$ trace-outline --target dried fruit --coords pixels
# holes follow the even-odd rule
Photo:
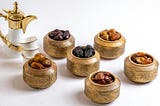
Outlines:
[[[88,46],[77,46],[77,47],[73,49],[73,55],[74,55],[81,58],[88,58],[94,55],[95,54],[95,50],[93,49],[91,45],[86,45]]]
[[[99,72],[91,78],[93,82],[100,84],[109,84],[113,82],[114,81],[114,77],[108,72]]]
[[[47,59],[45,59],[42,64],[43,64],[43,66],[48,68],[49,67],[51,66],[51,60]]]
[[[74,50],[73,48],[73,54],[78,57],[84,57],[83,54],[83,50],[81,46],[77,46]]]
[[[62,36],[63,36],[63,39],[68,39],[70,36],[70,34],[68,30],[64,31],[64,32]]]
[[[70,34],[68,30],[65,31],[63,30],[56,29],[54,30],[49,33],[49,37],[52,39],[57,40],[65,40],[69,38],[70,36]]]
[[[36,55],[31,59],[29,61],[30,68],[31,67],[35,69],[44,69],[50,67],[52,64],[51,60],[49,60],[49,59],[45,57],[45,55],[41,53],[36,53],[38,54],[34,54]]]
[[[37,69],[43,69],[44,68],[42,64],[37,62],[32,62],[31,65],[32,68]]]
[[[36,53],[38,54],[35,54],[34,58],[33,58],[35,62],[43,63],[42,62],[44,59],[45,61],[45,55],[41,53]]]
[[[120,39],[121,35],[120,33],[113,29],[109,29],[111,30],[105,30],[101,32],[100,31],[100,36],[102,39],[110,41],[114,41]]]
[[[100,37],[105,40],[109,40],[109,36],[108,32],[107,34],[108,30],[103,30],[105,31],[100,32]]]
[[[135,54],[131,57],[131,60],[138,64],[149,64],[153,62],[153,61],[152,57],[142,52],[139,52]]]

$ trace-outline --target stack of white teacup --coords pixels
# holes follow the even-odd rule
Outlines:
[[[28,60],[33,57],[34,57],[35,54],[39,52],[39,47],[37,42],[37,38],[35,36],[32,36],[28,37],[22,40],[20,43],[22,47],[22,55],[24,62]]]

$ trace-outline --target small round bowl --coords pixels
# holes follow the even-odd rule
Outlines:
[[[59,40],[54,40],[49,37],[49,35],[50,31],[47,35],[46,34],[43,40],[43,46],[44,50],[48,55],[53,57],[56,58],[62,58],[66,57],[67,53],[67,51],[73,48],[74,48],[75,44],[75,39],[71,34],[70,36],[67,40],[57,41]]]
[[[67,53],[67,67],[69,71],[75,75],[84,77],[89,75],[89,74],[93,72],[98,71],[100,63],[100,57],[98,52],[96,50],[95,53],[92,57],[86,58],[82,58],[74,56],[72,52],[73,52],[73,49],[71,50]]]
[[[132,54],[129,56],[125,58],[124,63],[124,71],[125,75],[129,78],[128,79],[134,82],[141,83],[146,83],[151,81],[155,79],[156,77],[157,76],[159,63],[158,62],[154,57],[149,54],[145,53],[146,54],[152,58],[153,60],[153,62],[149,64],[138,64],[131,60],[131,57],[135,54],[137,54],[135,53],[133,54]]]
[[[37,53],[39,53],[39,47],[38,46],[34,48],[36,49],[27,50],[23,49],[22,52],[22,53],[25,57],[30,58],[35,57],[33,56]]]
[[[30,67],[29,62],[31,60],[28,60],[23,66],[23,79],[30,87],[38,89],[42,89],[50,87],[56,80],[57,78],[57,68],[56,63],[52,62],[52,64],[49,68],[41,69],[32,69],[34,68]]]
[[[35,36],[32,36],[28,37],[24,39],[21,41],[20,42],[21,45],[23,49],[28,50],[35,49],[37,46],[37,38]]]
[[[109,59],[113,59],[117,58],[123,54],[125,50],[125,46],[126,40],[124,37],[124,36],[121,35],[121,38],[117,40],[113,41],[109,41],[105,40],[100,37],[100,33],[98,34],[94,37],[94,47],[99,53],[102,58]]]
[[[107,72],[105,71],[101,71],[97,72],[94,72],[89,75],[85,80],[85,87],[84,92],[86,96],[94,102],[99,103],[109,103],[113,101],[119,97],[120,93],[120,86],[121,84],[119,78],[118,78],[114,75],[110,73],[113,76],[114,80],[112,83],[108,84],[100,84],[93,82],[91,78],[96,74],[100,72]]]

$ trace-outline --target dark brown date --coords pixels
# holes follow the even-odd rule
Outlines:
[[[114,78],[110,73],[106,72],[98,72],[97,74],[92,77],[92,81],[99,84],[109,84],[113,82],[114,80]]]

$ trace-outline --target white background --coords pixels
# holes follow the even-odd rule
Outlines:
[[[45,34],[52,30],[56,28],[65,30],[68,29],[72,35],[76,38],[76,45],[84,45],[89,44],[93,45],[93,40],[95,35],[99,32],[105,29],[113,28],[120,32],[127,39],[125,53],[120,57],[116,59],[112,60],[107,60],[101,59],[100,70],[104,70],[109,71],[116,75],[120,78],[121,82],[121,89],[119,98],[113,102],[109,104],[97,104],[90,101],[84,94],[84,78],[76,77],[69,72],[66,68],[66,59],[56,59],[52,58],[52,60],[56,62],[58,67],[58,78],[56,82],[50,87],[46,89],[40,90],[34,89],[25,84],[22,78],[22,67],[23,63],[22,58],[16,59],[12,59],[6,56],[3,50],[4,46],[1,40],[0,43],[0,106],[90,106],[92,105],[99,106],[160,106],[160,76],[159,73],[155,80],[149,83],[145,84],[137,84],[132,82],[127,79],[123,72],[123,66],[125,57],[135,52],[140,51],[146,52],[152,55],[159,61],[160,55],[159,41],[160,31],[160,4],[159,0],[90,0],[17,0],[20,8],[26,15],[31,14],[38,16],[38,20],[33,21],[28,25],[25,36],[37,36],[39,43],[41,52],[44,53],[43,48],[43,38]],[[7,8],[12,9],[14,0],[0,0],[0,11],[1,13],[3,8]],[[8,34],[7,33],[8,28],[7,23],[4,19],[0,18],[0,28],[4,34]]]

